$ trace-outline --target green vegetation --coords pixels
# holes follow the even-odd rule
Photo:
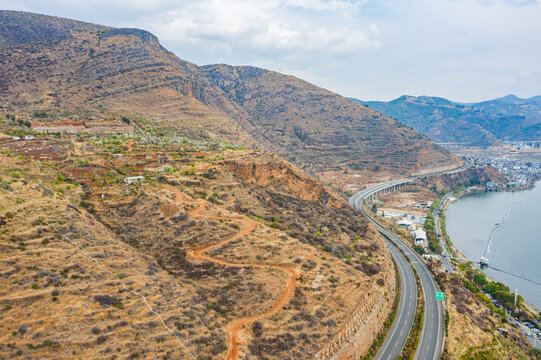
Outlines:
[[[467,188],[463,185],[460,186],[453,191],[453,195],[456,196],[457,196],[465,190]]]
[[[419,254],[422,255],[426,253],[426,252],[423,246],[416,244],[418,245],[413,245],[413,249]]]
[[[427,216],[424,226],[427,236],[429,247],[433,252],[437,253],[441,253],[442,249],[440,245],[439,240],[436,234],[435,229],[435,223],[432,212],[430,212]]]
[[[438,199],[434,201],[433,202],[430,207],[430,211],[433,213],[438,207],[441,203],[441,199]]]
[[[514,299],[514,295],[509,288],[509,287],[499,282],[492,282],[487,279],[486,275],[479,270],[474,268],[470,262],[466,264],[460,264],[459,267],[465,275],[464,284],[466,288],[475,293],[478,298],[485,303],[496,313],[506,318],[505,310],[498,308],[492,303],[491,298],[500,303],[504,307],[514,312],[515,311],[523,307],[524,301],[523,297],[519,295],[517,297],[517,305],[515,308]],[[490,297],[484,294],[490,294]]]
[[[34,111],[31,115],[32,117],[37,118],[43,119],[46,118],[50,117],[49,113],[46,111],[43,110],[39,111]]]

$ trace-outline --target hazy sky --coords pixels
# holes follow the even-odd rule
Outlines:
[[[0,1],[0,8],[37,12],[117,27],[136,27],[148,30],[158,36],[162,45],[181,58],[198,64],[225,63],[236,65],[254,65],[294,75],[343,95],[368,100],[389,100],[403,94],[440,96],[459,101],[475,101],[493,98],[513,93],[524,98],[541,94],[541,1],[536,0],[288,0],[31,0]]]

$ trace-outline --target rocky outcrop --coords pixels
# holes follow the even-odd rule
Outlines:
[[[18,44],[25,44],[42,41],[47,42],[56,42],[68,38],[72,30],[94,30],[100,28],[107,28],[102,26],[51,16],[46,16],[24,12],[4,10],[0,12],[0,45],[6,46]]]
[[[441,191],[450,191],[462,185],[467,186],[483,185],[488,182],[505,183],[506,181],[505,177],[491,166],[485,166],[480,168],[471,168],[462,172],[450,175],[444,175],[432,178],[431,180],[423,179],[419,181],[426,183],[425,184],[427,187],[430,180],[431,186]]]
[[[333,207],[342,207],[345,205],[332,195],[326,188],[316,181],[306,175],[294,171],[292,167],[278,161],[273,163],[264,162],[242,161],[225,161],[226,165],[230,168],[232,172],[246,182],[253,182],[258,185],[263,186],[269,186],[280,192],[293,196],[302,200],[315,201],[319,201]]]
[[[157,37],[151,33],[145,30],[133,28],[120,28],[118,29],[113,29],[108,31],[101,35],[102,39],[109,37],[122,35],[125,36],[135,36],[146,42],[157,45],[159,45],[159,41]]]

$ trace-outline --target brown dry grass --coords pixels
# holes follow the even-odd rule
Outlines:
[[[54,169],[48,163],[2,155],[2,178],[7,186],[1,189],[0,214],[7,223],[0,227],[3,251],[0,260],[5,266],[2,279],[2,308],[0,351],[6,357],[27,356],[47,358],[70,357],[97,358],[116,356],[189,358],[188,354],[141,298],[124,290],[122,283],[146,297],[150,305],[188,348],[200,358],[225,358],[229,350],[229,325],[240,319],[250,320],[238,323],[238,355],[249,358],[272,358],[291,353],[297,358],[308,358],[338,332],[362,295],[393,267],[380,237],[352,218],[348,209],[326,189],[316,186],[298,170],[289,170],[278,160],[262,153],[246,151],[219,151],[225,160],[209,161],[217,155],[211,152],[186,155],[189,163],[169,158],[167,164],[178,170],[172,174],[155,173],[160,166],[156,156],[133,170],[162,180],[129,187],[120,182],[101,187],[93,180],[94,174],[103,175],[142,160],[128,154],[119,159],[110,159],[88,148],[88,143],[75,143]],[[257,163],[260,180],[244,178],[228,161]],[[206,245],[214,246],[203,255],[230,263],[250,263],[258,266],[239,267],[208,263],[204,258],[196,259],[189,255]],[[293,269],[298,275],[293,293],[284,293],[289,278],[279,267]],[[369,276],[356,267],[361,261],[378,264],[380,273]],[[252,231],[219,246],[215,245],[241,231],[248,223],[257,225]],[[103,268],[68,241],[54,232],[55,227],[97,260]],[[77,187],[56,179],[58,172],[85,185]],[[314,290],[311,285],[317,272],[325,277],[319,289]],[[111,306],[94,301],[99,295],[108,295]],[[177,198],[165,181],[184,193]],[[354,256],[330,254],[331,248]],[[133,144],[132,152],[144,150],[141,144]],[[195,170],[195,175],[184,175],[185,170]],[[77,157],[89,162],[77,165]],[[323,243],[320,249],[309,241]],[[255,319],[262,330],[253,328]],[[204,194],[208,201],[198,200]]]

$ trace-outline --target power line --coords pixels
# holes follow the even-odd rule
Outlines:
[[[519,278],[523,280],[539,286],[541,286],[541,283],[524,277],[519,275],[514,274],[501,269],[495,268],[489,265],[488,267],[492,269],[506,274],[514,277]]]
[[[501,272],[514,277],[519,278],[523,280],[539,286],[541,286],[541,283],[524,277],[520,275],[514,274],[504,270],[496,268],[492,266],[488,265],[485,266],[493,270]],[[454,257],[450,257],[450,259],[455,260],[469,261],[476,264],[480,264],[480,261],[475,261],[470,259],[464,258]]]

